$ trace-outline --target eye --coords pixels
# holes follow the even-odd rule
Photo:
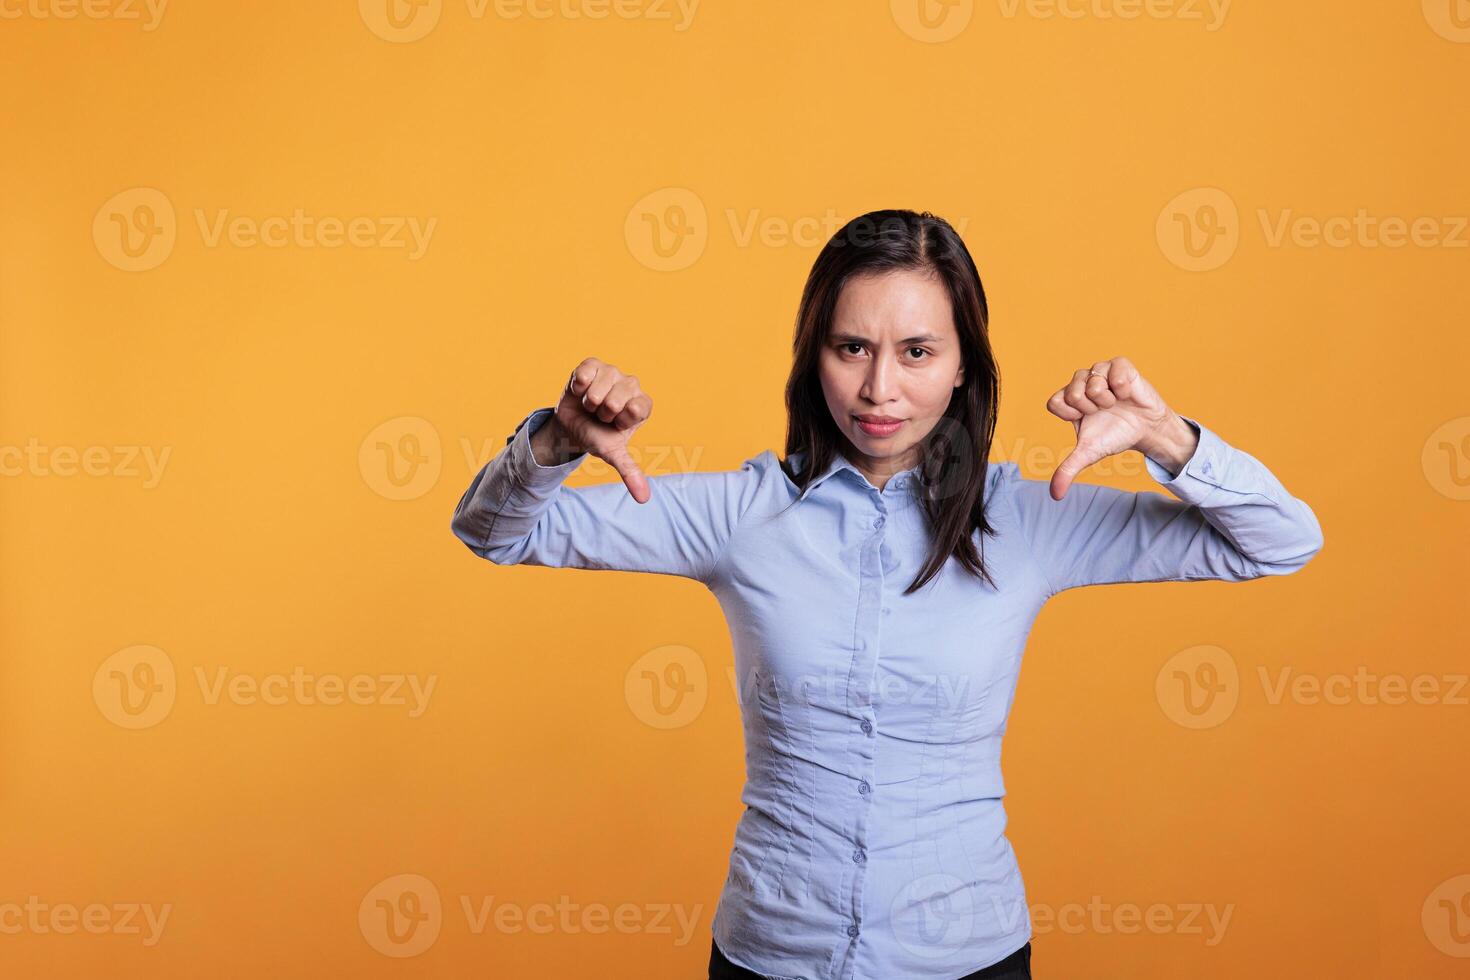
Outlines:
[[[840,345],[840,347],[844,352],[853,353],[861,353],[862,345],[855,342],[848,342]],[[855,352],[851,351],[847,349],[856,347],[859,350]]]
[[[918,350],[927,356],[932,356],[932,353],[925,348],[915,346],[908,349],[910,352]],[[915,360],[921,360],[926,358],[921,357],[919,358],[915,358]]]

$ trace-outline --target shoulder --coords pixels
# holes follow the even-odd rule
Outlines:
[[[1014,521],[1022,525],[1032,523],[1037,515],[1045,514],[1043,497],[1050,500],[1049,482],[1025,477],[1016,462],[1007,460],[989,463],[987,469],[986,491],[987,511],[1004,522]]]
[[[988,498],[994,499],[999,496],[1012,496],[1025,488],[1025,484],[1030,482],[1021,475],[1018,465],[1012,461],[991,461],[987,465],[985,492]]]

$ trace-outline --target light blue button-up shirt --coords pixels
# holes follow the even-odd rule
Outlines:
[[[915,469],[894,474],[880,492],[842,455],[800,497],[771,450],[743,462],[739,470],[650,476],[650,501],[637,504],[621,481],[571,489],[561,484],[586,456],[549,468],[536,463],[528,438],[553,411],[543,407],[524,418],[501,452],[478,473],[456,507],[452,531],[476,554],[495,563],[653,572],[698,579],[716,596],[730,625],[744,731],[747,773],[729,867],[712,926],[713,937],[730,961],[768,977],[816,980],[952,980],[1000,960],[1029,941],[1032,926],[1016,858],[1005,835],[1001,747],[1028,631],[1047,598],[1077,586],[1127,582],[1249,579],[1299,570],[1322,547],[1322,531],[1310,506],[1291,495],[1263,464],[1190,418],[1200,444],[1177,475],[1145,455],[1148,474],[1177,498],[1074,482],[1062,502],[1051,499],[1047,481],[1024,479],[1013,461],[986,467],[985,512],[998,533],[984,541],[984,558],[998,586],[983,583],[952,560],[923,589],[903,596],[927,556],[923,508],[910,491]]]

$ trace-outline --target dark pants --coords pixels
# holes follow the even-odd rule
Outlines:
[[[1031,980],[1032,976],[1030,968],[1031,947],[1029,942],[1002,960],[966,975],[958,980]],[[764,980],[762,975],[735,965],[727,959],[712,940],[708,980]]]

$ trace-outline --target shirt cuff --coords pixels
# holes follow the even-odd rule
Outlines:
[[[506,441],[509,446],[513,473],[523,484],[548,485],[563,481],[576,469],[587,456],[585,451],[560,464],[545,467],[536,461],[530,442],[530,437],[553,416],[554,408],[537,408],[518,424],[515,431]]]
[[[1225,471],[1225,456],[1230,449],[1218,435],[1191,417],[1179,416],[1195,430],[1199,438],[1194,452],[1177,474],[1172,475],[1163,465],[1145,454],[1144,458],[1147,471],[1162,486],[1168,489],[1180,499],[1189,503],[1202,503],[1215,490],[1221,486],[1220,481]]]

